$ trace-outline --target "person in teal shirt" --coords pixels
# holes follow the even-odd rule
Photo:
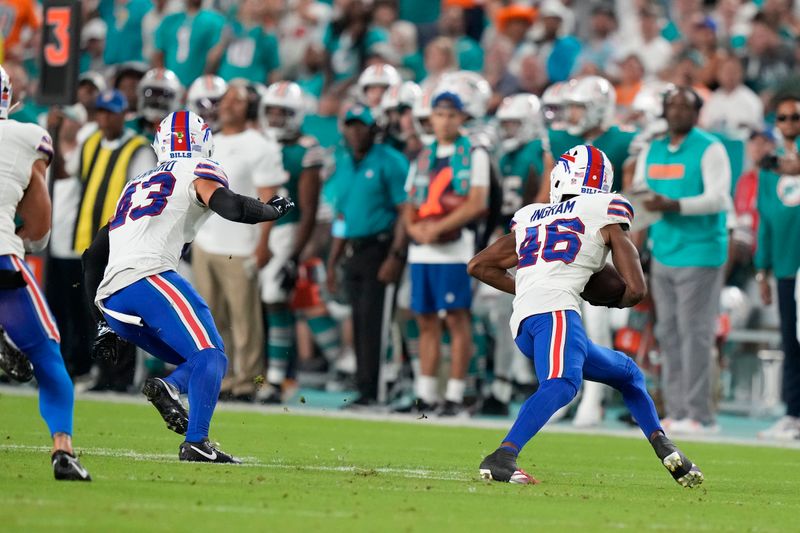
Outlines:
[[[100,16],[107,24],[106,44],[104,52],[104,63],[109,66],[130,61],[141,61],[148,58],[142,58],[142,21],[147,13],[153,8],[151,0],[101,0],[99,7]]]
[[[800,344],[798,344],[797,327],[796,279],[800,268],[800,176],[797,167],[788,171],[783,168],[784,162],[797,164],[800,147],[800,98],[792,95],[778,100],[776,108],[776,123],[784,141],[775,152],[779,159],[771,164],[765,160],[759,173],[757,203],[759,218],[758,235],[755,262],[758,281],[763,303],[767,305],[772,303],[772,292],[769,280],[770,275],[776,279],[778,308],[780,319],[782,346],[784,354],[783,369],[783,399],[786,404],[786,414],[776,424],[759,435],[763,437],[787,440],[800,438]]]
[[[207,55],[214,45],[218,43],[225,20],[223,16],[213,11],[201,9],[202,0],[186,0],[186,10],[166,16],[156,31],[155,38],[156,57],[154,59],[155,66],[162,66],[175,72],[183,86],[190,86],[193,81],[205,72]]]
[[[404,186],[409,164],[401,153],[383,144],[376,144],[377,126],[368,108],[357,104],[345,113],[343,133],[348,149],[337,152],[336,169],[328,183],[335,188],[334,210],[335,214],[334,231],[335,238],[328,262],[328,278],[335,286],[336,266],[343,253],[347,258],[344,265],[344,285],[351,304],[354,333],[354,346],[357,360],[356,383],[359,395],[354,405],[369,405],[377,402],[383,326],[390,317],[384,317],[384,298],[387,284],[395,283],[401,274],[406,254],[406,237],[399,219],[406,199]]]
[[[221,62],[216,73],[226,81],[236,78],[242,78],[261,83],[268,83],[270,73],[279,67],[278,41],[274,34],[265,31],[258,16],[259,5],[253,0],[245,0],[239,7],[236,20],[230,21],[223,30],[223,37],[210,55],[210,63]]]
[[[668,134],[652,141],[638,156],[634,185],[644,183],[654,194],[642,203],[648,211],[661,213],[661,218],[650,227],[649,241],[653,259],[651,265],[651,287],[657,315],[656,334],[664,361],[663,379],[666,416],[665,429],[700,434],[716,431],[712,392],[713,358],[711,354],[728,249],[727,211],[730,207],[730,164],[724,147],[714,136],[696,127],[702,100],[691,87],[672,87],[664,95],[664,115],[668,125]]]

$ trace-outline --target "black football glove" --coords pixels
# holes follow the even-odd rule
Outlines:
[[[281,289],[288,293],[294,289],[298,278],[298,262],[294,259],[288,259],[286,262],[278,273],[278,278]]]
[[[116,364],[120,353],[128,343],[119,337],[104,320],[100,320],[97,325],[96,336],[92,344],[91,351],[91,355],[94,360],[101,361],[107,361],[112,364]]]
[[[279,196],[274,196],[266,203],[276,209],[281,217],[283,216],[295,206],[294,202],[290,199]]]

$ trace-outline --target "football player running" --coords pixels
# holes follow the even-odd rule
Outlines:
[[[193,240],[200,225],[214,212],[231,221],[252,224],[279,219],[293,207],[291,200],[277,196],[265,203],[230,191],[226,174],[217,162],[211,160],[213,145],[211,130],[197,115],[187,110],[171,113],[160,123],[153,143],[159,166],[131,180],[118,202],[116,213],[107,226],[99,232],[92,248],[101,249],[108,245],[108,264],[94,300],[111,328],[121,337],[178,368],[164,380],[153,380],[160,390],[145,391],[171,429],[187,435],[179,450],[179,460],[236,464],[241,461],[211,445],[208,439],[209,427],[227,365],[223,344],[207,305],[188,282],[176,272],[184,244]],[[186,421],[185,409],[179,398],[179,393],[188,393],[191,410]]]
[[[49,239],[51,215],[51,205],[45,178],[46,170],[53,156],[53,144],[47,132],[37,125],[22,123],[8,119],[13,88],[7,72],[0,65],[0,369],[17,381],[27,381],[35,376],[39,386],[40,413],[47,425],[53,440],[52,463],[55,478],[59,480],[91,481],[91,477],[75,456],[72,443],[74,391],[60,351],[60,335],[57,325],[32,272],[24,260],[25,252],[44,250]],[[15,217],[22,220],[18,228]]]
[[[580,144],[561,156],[551,173],[551,204],[536,203],[523,207],[513,217],[511,234],[503,237],[473,258],[468,267],[470,274],[487,284],[515,296],[510,326],[517,345],[526,356],[533,360],[540,387],[523,405],[514,424],[498,449],[484,459],[479,468],[481,477],[498,481],[525,484],[537,481],[517,466],[517,455],[554,413],[572,400],[584,379],[604,383],[617,389],[659,458],[678,483],[686,487],[695,487],[703,481],[703,474],[664,434],[652,400],[646,390],[644,376],[632,359],[619,352],[595,344],[587,338],[581,319],[581,295],[591,276],[606,268],[606,255],[613,251],[613,263],[624,281],[610,306],[631,307],[643,299],[647,288],[637,252],[627,230],[633,219],[633,209],[622,196],[609,193],[614,176],[611,164],[603,152],[592,146]],[[599,303],[600,295],[590,293],[585,296]],[[517,267],[515,277],[507,272],[512,267]]]

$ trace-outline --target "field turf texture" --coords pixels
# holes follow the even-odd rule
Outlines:
[[[80,400],[76,404],[76,450],[95,481],[88,483],[55,482],[49,462],[49,443],[35,397],[1,393],[0,404],[0,531],[48,532],[61,531],[271,531],[716,531],[798,531],[800,512],[800,450],[703,443],[680,443],[685,453],[702,467],[707,482],[695,490],[680,488],[661,465],[644,439],[543,432],[524,451],[518,464],[542,482],[534,487],[484,482],[477,477],[479,460],[496,447],[504,432],[494,429],[444,426],[427,419],[404,422],[361,420],[299,414],[291,410],[277,414],[226,410],[217,413],[212,423],[212,437],[223,449],[246,460],[242,466],[181,463],[176,459],[181,437],[168,431],[151,405]]]

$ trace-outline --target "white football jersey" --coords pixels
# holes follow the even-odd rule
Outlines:
[[[520,323],[531,315],[561,310],[573,310],[580,313],[582,299],[580,295],[590,277],[605,266],[608,249],[600,232],[603,227],[613,224],[630,225],[633,219],[633,208],[622,195],[600,193],[589,195],[579,195],[557,204],[531,204],[517,211],[512,221],[512,230],[515,234],[518,262],[515,278],[516,293],[510,325],[513,336],[517,335]]]
[[[98,289],[95,301],[99,302],[121,289],[148,276],[177,269],[184,245],[193,241],[198,229],[212,212],[196,197],[194,181],[199,178],[217,181],[227,187],[227,177],[217,161],[201,158],[166,160],[155,168],[133,179],[124,190],[117,204],[116,213],[109,223],[110,254],[103,281]]]
[[[15,215],[19,204],[30,182],[32,166],[37,159],[43,159],[49,163],[53,155],[53,148],[50,136],[44,129],[35,124],[23,123],[8,119],[0,121],[0,255],[13,254],[23,259],[25,253],[22,239],[16,235]]]

